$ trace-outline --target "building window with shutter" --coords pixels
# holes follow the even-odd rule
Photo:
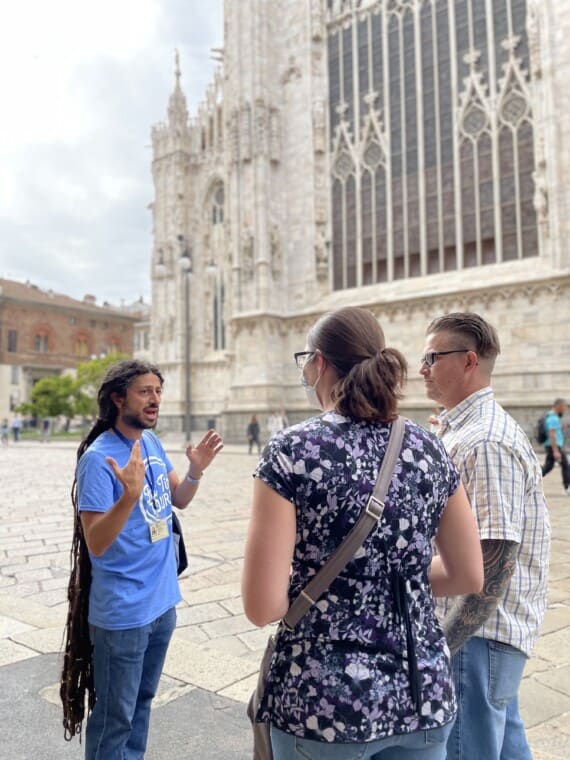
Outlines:
[[[7,338],[8,338],[7,343],[7,351],[11,353],[17,353],[17,330],[9,330]]]

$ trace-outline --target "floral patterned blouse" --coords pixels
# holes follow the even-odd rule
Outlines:
[[[383,518],[347,566],[294,630],[280,633],[257,719],[297,736],[328,742],[361,743],[392,735],[439,727],[451,721],[456,711],[447,644],[435,615],[428,575],[432,554],[431,543],[447,500],[457,490],[460,477],[438,438],[407,419],[403,445],[386,499]],[[296,507],[296,537],[289,593],[291,602],[333,552],[358,519],[372,491],[386,448],[391,426],[351,420],[334,412],[328,412],[275,434],[265,449],[255,475]]]

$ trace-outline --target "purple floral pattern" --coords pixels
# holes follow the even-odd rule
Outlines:
[[[401,454],[388,491],[382,523],[293,632],[281,632],[258,717],[294,735],[329,742],[368,742],[394,734],[438,727],[451,721],[456,709],[449,663],[449,651],[435,614],[428,577],[432,553],[431,545],[444,506],[459,484],[459,476],[438,438],[408,420]],[[275,434],[265,449],[255,475],[296,506],[297,531],[289,595],[292,601],[344,538],[359,517],[374,486],[389,436],[389,426],[357,422],[332,411]],[[418,667],[421,709],[417,711],[411,694],[406,630],[392,591],[394,577],[405,578],[405,593]]]

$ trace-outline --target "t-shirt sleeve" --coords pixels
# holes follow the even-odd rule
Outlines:
[[[550,413],[546,416],[544,424],[545,426],[545,430],[548,436],[549,431],[553,429],[556,433],[561,427],[560,418],[555,414]]]
[[[287,500],[295,504],[294,465],[289,442],[283,434],[274,435],[265,448],[262,454],[254,475]]]
[[[448,452],[444,452],[444,467],[446,471],[447,481],[449,485],[448,492],[448,497],[450,497],[456,493],[460,485],[460,475],[454,463],[447,453]]]
[[[465,462],[466,488],[476,518],[481,539],[507,540],[521,542],[521,522],[524,512],[525,474],[521,463],[512,450],[499,442],[487,441],[474,446]]]
[[[89,450],[80,459],[77,469],[78,505],[80,511],[88,511],[105,512],[112,507],[120,496],[116,491],[117,486],[115,477],[110,466],[101,454]]]

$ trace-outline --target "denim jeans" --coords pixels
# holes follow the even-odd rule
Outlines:
[[[560,466],[563,486],[566,490],[570,485],[570,465],[566,453],[562,447],[559,448],[561,458],[560,461]],[[545,446],[546,458],[543,466],[542,467],[542,473],[543,477],[553,469],[556,463],[552,450],[552,446]]]
[[[532,760],[523,725],[519,715],[517,693],[527,658],[521,651],[506,644],[473,636],[452,658],[452,665],[459,711],[447,745],[447,760]]]
[[[418,731],[408,734],[401,734],[366,743],[330,743],[300,738],[271,726],[271,738],[274,760],[289,760],[293,758],[302,758],[309,760],[411,760],[417,758],[424,760],[445,760],[445,744],[452,727],[452,722],[440,728]]]
[[[157,689],[170,639],[176,624],[176,609],[172,608],[144,627],[124,630],[109,630],[90,626],[93,651],[96,703],[94,709],[88,720],[86,730],[86,760],[142,760],[146,749],[151,703]]]

